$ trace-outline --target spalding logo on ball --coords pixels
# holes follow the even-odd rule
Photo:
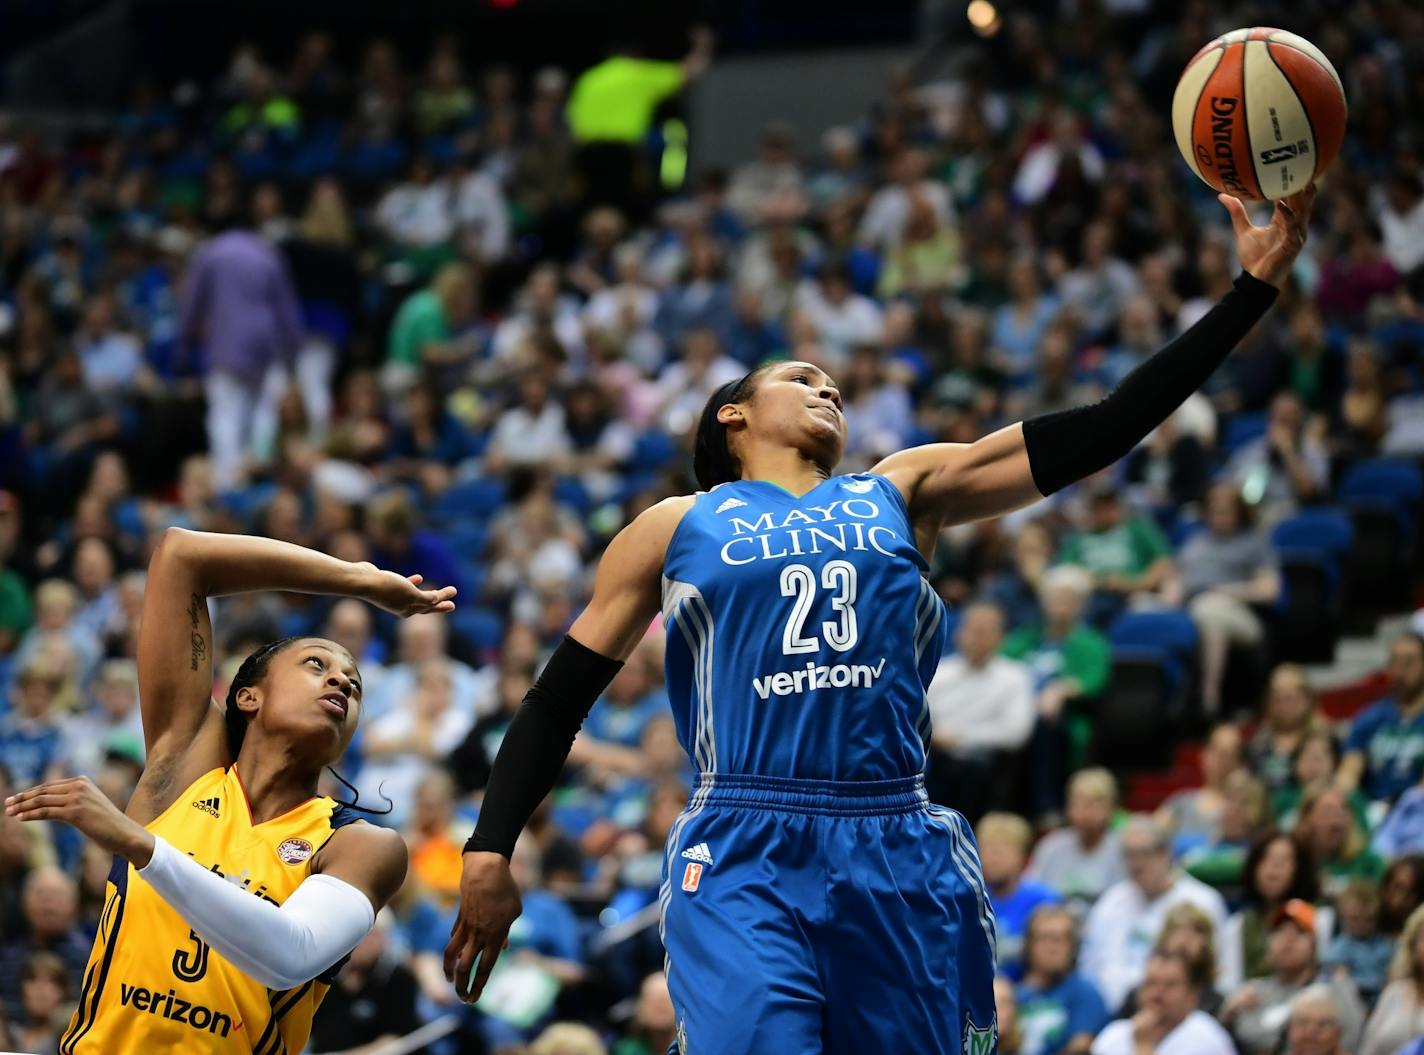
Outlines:
[[[1272,200],[1303,190],[1321,174],[1337,154],[1343,138],[1347,111],[1343,86],[1332,64],[1314,44],[1294,34],[1271,27],[1232,30],[1205,46],[1189,62],[1176,88],[1172,110],[1174,132],[1181,154],[1195,173],[1212,188],[1246,200]]]

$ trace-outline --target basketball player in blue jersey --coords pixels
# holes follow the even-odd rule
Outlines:
[[[1304,241],[1314,192],[1309,190],[1277,205],[1269,227],[1253,227],[1239,201],[1227,199],[1243,273],[1220,303],[1097,404],[1017,423],[969,445],[934,444],[897,452],[863,475],[832,476],[847,439],[838,391],[821,369],[799,362],[770,362],[720,389],[707,403],[696,439],[695,468],[702,492],[661,502],[616,536],[600,562],[592,599],[532,686],[501,747],[464,861],[460,909],[444,961],[462,999],[477,999],[521,906],[506,860],[523,825],[554,783],[583,717],[659,611],[667,631],[667,685],[680,738],[700,771],[695,790],[667,840],[661,898],[667,965],[681,1055],[902,1052],[989,1055],[996,1050],[994,924],[970,828],[957,813],[929,805],[922,786],[930,726],[924,697],[945,637],[942,603],[924,579],[937,533],[948,524],[1002,515],[1100,470],[1126,453],[1197,388],[1271,305]]]

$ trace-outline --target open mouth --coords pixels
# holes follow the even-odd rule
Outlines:
[[[324,695],[318,699],[321,705],[340,719],[344,719],[348,711],[348,701],[342,693],[333,692]]]

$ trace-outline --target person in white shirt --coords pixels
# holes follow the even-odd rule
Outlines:
[[[1401,169],[1391,176],[1376,210],[1376,217],[1382,233],[1384,254],[1404,277],[1424,265],[1424,192],[1418,176]]]
[[[1090,1050],[1095,1055],[1235,1055],[1235,1048],[1228,1034],[1215,1020],[1197,1008],[1199,993],[1191,978],[1189,966],[1183,957],[1167,953],[1157,953],[1148,960],[1139,993],[1139,1009],[1133,1017],[1112,1022],[1095,1038]]]
[[[883,313],[875,300],[854,291],[848,266],[842,261],[833,260],[822,267],[819,283],[809,281],[802,283],[796,294],[795,307],[808,318],[818,338],[838,361],[844,361],[855,346],[867,344],[877,344],[883,332]]]
[[[455,218],[450,187],[445,181],[437,179],[434,161],[428,155],[419,155],[412,162],[408,179],[389,190],[379,201],[375,214],[376,224],[385,236],[402,247],[426,247],[449,241],[455,230]]]
[[[1128,820],[1121,835],[1128,878],[1109,888],[1092,908],[1085,925],[1081,967],[1098,987],[1109,1007],[1119,1007],[1129,992],[1141,983],[1145,966],[1168,909],[1187,901],[1202,909],[1212,921],[1218,960],[1220,935],[1226,919],[1226,907],[1219,892],[1172,867],[1169,835],[1161,825],[1144,815]]]
[[[889,251],[899,246],[904,237],[906,225],[911,213],[912,196],[928,202],[934,213],[937,228],[943,229],[956,222],[948,184],[929,178],[930,158],[923,150],[906,147],[892,163],[894,181],[876,191],[868,204],[857,234],[859,241],[882,251]]]
[[[1006,756],[1023,749],[1032,732],[1035,715],[1033,678],[1026,663],[997,654],[1004,635],[1004,615],[993,603],[977,602],[965,608],[956,633],[956,654],[943,658],[926,693],[933,729],[930,769],[931,797],[956,808],[974,824],[987,809],[999,807],[995,775],[1005,770]]]

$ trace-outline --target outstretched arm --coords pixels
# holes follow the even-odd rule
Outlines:
[[[403,883],[407,866],[406,846],[398,833],[358,823],[336,832],[313,860],[313,871],[280,906],[239,887],[122,814],[88,778],[80,777],[38,786],[5,800],[6,813],[23,821],[58,820],[73,825],[100,846],[133,863],[139,874],[188,923],[202,940],[251,977],[273,990],[287,990],[314,979],[345,957],[373,927],[375,915]]]
[[[1232,219],[1243,272],[1232,291],[1197,323],[1140,366],[1101,402],[1012,424],[972,444],[933,444],[902,451],[885,459],[875,470],[891,479],[906,496],[923,545],[941,525],[1004,515],[1108,466],[1126,454],[1204,382],[1271,305],[1305,239],[1315,193],[1313,187],[1277,203],[1271,223],[1265,227],[1252,226],[1239,200],[1220,196]]]
[[[355,564],[280,541],[250,536],[193,532],[171,527],[165,532],[150,561],[138,645],[139,688],[146,747],[151,762],[170,759],[186,753],[205,729],[221,732],[221,715],[212,702],[212,629],[207,607],[208,597],[265,590],[337,594],[361,598],[400,615],[453,609],[454,589],[422,590],[418,576],[408,579],[370,564]]]
[[[462,1000],[477,1000],[521,907],[518,889],[510,874],[508,858],[529,817],[555,784],[585,715],[643,636],[660,605],[662,563],[671,535],[692,502],[687,497],[665,500],[642,514],[614,538],[599,563],[592,599],[529,691],[505,735],[492,768],[476,829],[465,847],[459,913],[444,955],[444,971]]]

